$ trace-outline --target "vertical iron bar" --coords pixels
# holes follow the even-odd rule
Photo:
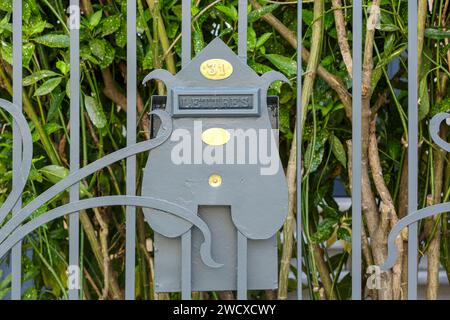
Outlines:
[[[137,71],[136,40],[136,0],[127,0],[127,62],[128,66],[127,71],[127,132],[127,147],[136,143],[136,122],[137,82],[136,75]],[[135,255],[136,227],[136,208],[129,205],[126,209],[126,265],[125,288],[125,300],[134,300],[135,296]],[[126,164],[126,191],[127,195],[135,195],[136,189],[136,156],[127,157]]]
[[[181,236],[182,247],[181,248],[182,252],[181,269],[182,267],[181,276],[181,282],[182,300],[191,300],[192,275],[191,271],[192,265],[192,256],[191,252],[192,248],[192,231],[189,230]],[[191,53],[192,55],[191,46],[191,0],[182,0],[182,66],[184,66],[191,61]]]
[[[418,20],[418,9],[417,0],[408,1],[408,133],[408,214],[412,214],[417,210],[418,194],[418,96],[418,59],[417,44],[418,32],[417,28]],[[418,232],[417,223],[409,225],[408,240],[408,300],[417,300],[417,281],[418,241]]]
[[[80,169],[80,78],[79,55],[79,29],[76,21],[74,26],[70,26],[70,91],[71,95],[70,100],[70,172],[73,173]],[[73,267],[79,267],[79,213],[77,212],[70,215],[69,220],[69,265]],[[79,200],[79,182],[71,187],[69,193],[71,203]],[[70,12],[75,18],[79,17],[79,0],[70,0]],[[79,292],[78,288],[69,288],[69,300],[79,300]],[[80,279],[76,279],[78,284]],[[76,271],[75,275],[79,275]]]
[[[14,0],[13,7],[13,103],[17,108],[22,109],[22,0]],[[11,298],[15,300],[21,300],[21,268],[22,241],[20,242],[12,248],[11,255],[12,276],[11,283],[12,288],[11,293]],[[27,179],[21,176],[22,148],[22,142],[20,138],[20,132],[16,122],[13,125],[13,188],[22,179]],[[13,209],[13,214],[20,210],[22,206],[22,200],[19,199]]]
[[[237,246],[238,253],[237,282],[237,297],[239,300],[243,300],[247,299],[247,239],[242,233],[238,231],[238,239]],[[248,19],[247,15],[248,9],[248,0],[239,0],[238,5],[238,55],[242,60],[245,64],[247,61],[247,35]]]
[[[361,300],[361,159],[362,155],[361,128],[361,111],[362,93],[361,89],[362,77],[362,0],[353,0],[353,43],[352,42],[353,60],[352,83],[352,110],[352,181],[352,300]]]
[[[248,1],[246,0],[239,0],[238,9],[238,56],[245,62],[247,62],[247,32],[248,20],[247,15]]]
[[[191,59],[191,0],[182,0],[182,64],[183,68]]]
[[[191,298],[192,284],[191,280],[192,274],[191,248],[192,244],[192,234],[191,230],[189,230],[181,236],[182,247],[181,248],[182,253],[181,268],[182,268],[181,275],[181,280],[182,300],[190,300]]]
[[[296,103],[297,125],[297,143],[296,147],[297,151],[297,159],[296,163],[297,173],[297,205],[296,209],[297,215],[297,228],[296,232],[297,238],[297,296],[298,300],[302,300],[302,274],[303,276],[302,267],[302,183],[302,160],[301,162],[302,154],[302,109],[302,42],[302,1],[298,1],[297,10],[297,98]]]
[[[239,231],[237,231],[238,240],[237,243],[237,250],[238,254],[237,261],[238,266],[237,269],[237,296],[238,300],[246,300],[247,298],[247,243],[248,239]]]

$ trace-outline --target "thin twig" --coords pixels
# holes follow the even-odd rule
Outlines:
[[[332,0],[332,4],[335,20],[335,24],[337,33],[338,43],[340,50],[350,78],[352,77],[352,59],[350,47],[348,41],[347,32],[345,24],[345,19],[342,8],[342,4],[341,0]]]

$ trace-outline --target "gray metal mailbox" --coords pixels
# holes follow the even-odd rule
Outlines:
[[[218,37],[213,41],[175,76],[164,70],[155,70],[145,78],[144,83],[152,79],[165,81],[168,93],[165,111],[172,115],[173,136],[150,153],[144,173],[141,195],[164,199],[195,212],[207,225],[211,235],[211,249],[204,246],[202,233],[189,222],[154,209],[144,208],[145,218],[155,232],[155,291],[160,292],[182,291],[183,272],[188,272],[186,281],[190,281],[192,291],[237,290],[240,278],[249,289],[277,289],[277,243],[276,234],[287,216],[287,188],[284,174],[277,150],[273,150],[273,142],[276,138],[272,128],[266,101],[268,87],[275,80],[288,81],[281,73],[271,72],[259,76],[227,47]],[[230,152],[225,155],[226,161],[214,161],[210,163],[195,158],[208,152],[214,157],[225,149],[229,151],[227,144],[234,143],[233,138],[246,140],[253,133],[266,132],[265,140],[258,136],[259,146],[264,144],[276,157],[278,171],[267,174],[262,173],[261,163],[249,161],[252,141],[248,140],[245,155],[233,144],[234,158],[227,157]],[[179,152],[191,152],[190,156],[181,153],[182,161],[174,162],[174,154],[180,145],[184,139],[186,149]],[[208,142],[207,132],[211,132],[211,139],[215,141],[223,134],[235,133],[221,143]],[[187,264],[191,261],[191,266],[184,265],[183,256]],[[240,156],[248,161],[239,161]]]

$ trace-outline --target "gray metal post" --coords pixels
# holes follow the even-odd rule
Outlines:
[[[181,282],[182,300],[191,300],[192,274],[192,231],[189,230],[181,236],[182,247],[181,268],[182,266]],[[191,0],[182,0],[182,67],[186,66],[191,60],[192,51],[191,46]]]
[[[352,100],[352,193],[352,300],[361,300],[361,158],[362,156],[361,151],[362,147],[361,136],[361,99],[362,67],[362,0],[353,0],[353,49]]]
[[[417,0],[408,1],[408,214],[414,213],[417,209],[418,185],[417,181],[418,177],[418,58],[417,45],[418,32],[417,28],[418,18],[418,9]],[[409,225],[408,240],[408,300],[417,300],[417,288],[418,240],[418,232],[417,223]]]
[[[136,32],[136,0],[128,0],[127,3],[127,91],[127,135],[126,133],[127,147],[136,144],[136,125],[137,79]],[[136,208],[130,205],[126,209],[126,259],[125,300],[134,300],[135,296],[135,253],[136,231]],[[136,156],[127,157],[126,164],[126,194],[129,196],[134,196],[136,192]]]
[[[13,5],[13,103],[17,108],[22,109],[22,0],[14,0]],[[11,296],[13,300],[21,300],[21,263],[22,247],[21,242],[12,248],[11,256],[12,276],[11,283],[12,287]],[[18,125],[14,122],[13,127],[13,187],[14,189],[21,179],[22,151],[22,141],[19,136],[20,136]],[[13,209],[13,214],[21,210],[22,204],[20,197]]]
[[[70,173],[76,172],[80,167],[80,78],[79,55],[79,29],[76,24],[75,26],[70,26],[70,113]],[[69,216],[69,266],[79,266],[79,213],[76,212]],[[70,202],[75,202],[79,200],[79,182],[71,187],[69,192]],[[70,0],[71,11],[70,14],[79,17],[79,0]],[[75,288],[69,290],[69,300],[79,300],[79,290]]]
[[[297,119],[296,123],[297,129],[297,160],[296,164],[297,172],[297,227],[296,233],[297,237],[297,296],[298,300],[302,300],[302,274],[303,276],[302,267],[302,159],[302,117],[302,55],[302,1],[298,1],[297,10],[297,94],[296,109]]]

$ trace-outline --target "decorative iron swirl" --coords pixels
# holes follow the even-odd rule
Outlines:
[[[441,138],[439,134],[440,126],[442,122],[446,121],[446,119],[450,119],[450,113],[438,113],[431,119],[430,126],[430,133],[434,142],[443,149],[447,151],[448,152],[450,152],[450,143]]]
[[[211,248],[212,241],[209,229],[205,222],[197,215],[185,208],[174,203],[163,200],[150,197],[136,196],[106,196],[102,197],[91,198],[70,203],[51,210],[16,228],[0,245],[0,257],[7,253],[10,249],[22,239],[40,226],[65,215],[83,210],[107,206],[136,206],[156,209],[178,217],[196,226],[202,233],[204,237],[204,241],[201,246],[200,251],[201,258],[205,264],[213,268],[220,268],[222,264],[217,263],[212,259]]]
[[[388,255],[384,263],[381,267],[382,270],[387,270],[393,267],[398,256],[398,251],[395,242],[397,237],[404,228],[420,220],[431,216],[450,211],[450,202],[429,206],[414,212],[404,217],[394,226],[389,234],[387,243],[388,247]],[[437,145],[448,152],[450,152],[450,144],[439,136],[439,131],[441,123],[450,117],[450,113],[438,113],[431,119],[429,128],[432,139]]]
[[[18,127],[23,148],[20,175],[20,179],[15,187],[7,197],[7,198],[0,208],[0,225],[17,202],[21,195],[29,175],[32,161],[33,147],[31,133],[29,129],[28,124],[25,118],[18,107],[6,100],[0,98],[0,108],[4,109],[7,113],[11,115],[15,124]]]
[[[172,125],[171,116],[163,110],[155,110],[150,113],[159,117],[161,121],[159,132],[155,138],[123,148],[99,159],[70,174],[65,178],[45,191],[16,213],[0,230],[0,258],[10,250],[14,244],[40,226],[56,218],[85,209],[93,208],[101,206],[115,206],[119,205],[138,206],[157,209],[185,220],[196,226],[203,233],[204,241],[201,247],[201,256],[204,263],[214,269],[223,266],[214,261],[211,254],[211,235],[208,226],[193,212],[176,204],[159,199],[135,196],[120,196],[100,197],[83,200],[67,204],[45,213],[23,225],[22,224],[30,215],[55,196],[97,171],[118,161],[142,152],[148,151],[159,146],[169,138],[172,132]],[[0,210],[0,224],[18,201],[23,191],[30,171],[32,156],[32,140],[27,121],[17,107],[8,101],[0,99],[0,107],[10,114],[20,130],[23,147],[23,156],[20,182],[13,189]]]

